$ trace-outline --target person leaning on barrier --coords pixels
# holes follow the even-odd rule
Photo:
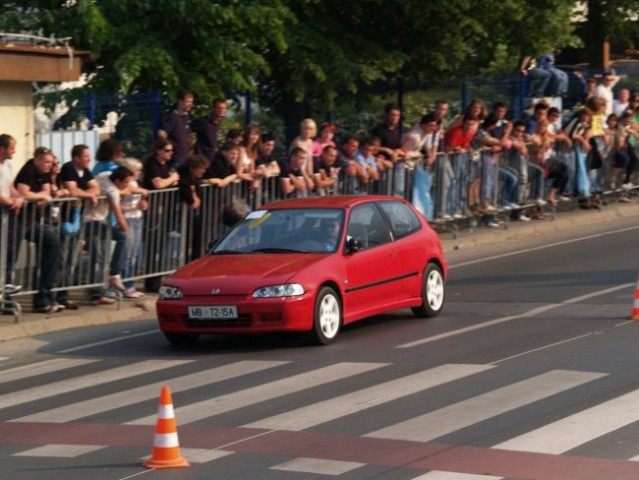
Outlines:
[[[97,209],[91,209],[88,215],[96,225],[95,231],[102,238],[108,237],[103,233],[109,226],[111,230],[111,241],[115,243],[110,259],[109,270],[109,286],[124,293],[126,289],[121,279],[125,269],[127,235],[129,231],[129,226],[121,206],[121,195],[131,193],[131,183],[134,179],[134,173],[126,167],[121,166],[112,171],[106,171],[96,176],[100,191],[107,199],[107,203],[100,204]],[[142,193],[141,189],[137,189],[137,193]],[[104,242],[101,247],[104,249]]]
[[[91,153],[89,147],[82,144],[74,145],[71,151],[71,160],[63,165],[58,178],[62,187],[68,191],[70,197],[76,198],[81,202],[87,202],[86,206],[97,207],[100,190],[95,178],[89,169],[91,161]],[[74,261],[74,255],[79,235],[79,230],[66,234],[62,269],[64,274],[68,274]],[[79,307],[73,302],[69,301],[68,290],[60,290],[57,295],[57,302],[70,310],[74,310]],[[113,304],[116,300],[106,297],[101,297],[101,304]]]
[[[294,139],[289,147],[289,155],[292,154],[294,148],[302,148],[306,153],[304,162],[301,168],[309,179],[312,174],[312,159],[313,157],[314,139],[317,134],[317,125],[312,118],[305,118],[300,124],[300,135]],[[311,191],[314,187],[314,185],[310,185]]]
[[[121,200],[120,205],[124,216],[129,227],[126,240],[125,266],[123,275],[124,277],[123,283],[125,290],[123,294],[125,298],[136,299],[145,296],[143,292],[137,291],[132,278],[138,275],[138,263],[141,256],[142,242],[142,232],[144,217],[144,212],[148,207],[148,191],[136,192],[136,188],[139,187],[138,182],[142,174],[142,162],[134,158],[126,158],[122,160],[122,165],[130,170],[133,174],[133,179],[130,184],[131,191],[127,192],[121,191]]]
[[[38,248],[38,266],[39,274],[36,280],[37,291],[33,299],[33,309],[35,313],[52,313],[66,309],[56,301],[51,290],[57,286],[61,255],[60,246],[60,238],[54,226],[50,224],[50,205],[53,199],[50,174],[54,161],[54,157],[50,150],[39,146],[34,153],[34,157],[27,162],[16,176],[14,184],[18,192],[28,203],[23,211],[26,239],[37,244]]]
[[[299,196],[306,196],[308,191],[314,189],[314,183],[304,166],[307,161],[312,163],[312,159],[307,159],[307,151],[300,147],[294,147],[291,152],[288,159],[280,162],[280,169],[279,198],[287,198]]]
[[[273,135],[266,133],[261,135],[261,141],[258,147],[258,156],[256,162],[256,167],[264,170],[264,174],[266,177],[270,177],[279,175],[279,166],[273,154],[275,147],[275,139]]]
[[[402,146],[405,152],[407,159],[413,162],[418,161],[423,155],[426,165],[430,165],[435,161],[437,150],[439,143],[439,135],[438,130],[439,124],[437,119],[432,112],[423,116],[418,124],[413,127],[402,136]]]
[[[171,159],[174,154],[174,145],[168,139],[158,138],[151,147],[151,153],[143,162],[143,177],[142,186],[150,191],[164,190],[177,186],[180,178],[179,173],[170,166]],[[164,261],[163,253],[166,241],[158,231],[167,220],[172,213],[167,210],[169,206],[163,204],[167,196],[159,195],[149,195],[149,207],[146,213],[145,223],[147,232],[154,232],[146,235],[146,273],[149,274],[164,270],[168,268]],[[159,275],[145,278],[144,284],[146,292],[158,292],[161,283]]]
[[[14,179],[13,169],[10,161],[15,153],[16,144],[16,140],[8,134],[0,134],[0,206],[7,208],[9,212],[7,233],[2,231],[2,223],[0,223],[0,238],[8,238],[7,253],[7,261],[5,273],[5,285],[0,295],[2,296],[1,300],[6,301],[8,300],[7,296],[13,293],[17,293],[21,288],[12,284],[13,256],[13,234],[15,222],[15,215],[19,214],[24,203],[13,183]]]
[[[367,175],[357,161],[356,156],[359,149],[359,139],[354,136],[347,136],[344,140],[338,154],[337,163],[341,170],[347,177],[344,183],[344,189],[345,193],[355,193],[357,190],[357,181],[364,183],[367,181]]]
[[[377,182],[380,178],[377,159],[375,157],[375,143],[374,139],[370,138],[365,140],[355,156],[355,158],[363,174],[360,181],[367,185],[370,182]]]
[[[203,178],[206,183],[222,188],[226,187],[232,182],[238,178],[237,174],[240,149],[233,141],[227,141],[216,154],[213,160],[203,174]]]
[[[265,172],[264,168],[258,168],[256,164],[259,152],[259,145],[261,141],[261,133],[258,124],[249,124],[245,129],[244,138],[240,148],[240,157],[238,161],[237,173],[240,180],[248,182],[251,190],[257,190],[260,186],[260,179],[264,176]]]
[[[201,155],[193,155],[188,157],[184,165],[177,168],[180,175],[180,179],[178,184],[178,188],[181,200],[188,205],[189,209],[193,210],[198,209],[201,205],[201,191],[202,178],[210,164],[209,160],[205,157]]]
[[[210,163],[208,159],[201,155],[193,155],[186,159],[185,164],[179,167],[180,178],[178,189],[181,201],[185,203],[191,212],[192,224],[191,233],[191,256],[186,260],[192,260],[201,256],[202,244],[202,217],[200,208],[202,204],[202,195],[201,186],[203,182],[202,178]]]
[[[324,148],[320,156],[313,159],[315,184],[321,195],[325,195],[334,191],[337,181],[338,170],[335,166],[337,158],[337,149],[333,146],[327,145]]]

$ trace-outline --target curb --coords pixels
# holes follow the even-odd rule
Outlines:
[[[560,233],[569,229],[602,224],[619,219],[634,217],[639,218],[639,203],[623,204],[616,203],[606,206],[602,211],[590,211],[575,210],[558,213],[554,220],[549,219],[541,221],[532,220],[528,222],[510,222],[507,229],[491,229],[480,227],[475,231],[468,231],[460,230],[459,236],[455,239],[451,238],[451,234],[445,232],[441,234],[442,245],[445,253],[450,253],[458,249],[460,245],[464,244],[464,249],[525,239],[553,233]]]
[[[0,324],[0,342],[34,336],[76,328],[83,327],[97,326],[139,320],[155,316],[155,298],[147,300],[139,301],[134,304],[123,304],[123,308],[116,310],[108,310],[103,307],[82,306],[81,309],[71,314],[53,314],[43,315],[24,313],[21,323]]]

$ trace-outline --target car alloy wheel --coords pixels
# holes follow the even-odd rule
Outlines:
[[[432,317],[436,316],[442,311],[445,298],[445,288],[443,275],[440,268],[435,263],[429,263],[424,271],[422,283],[422,304],[420,307],[412,308],[413,313],[419,317]]]
[[[314,339],[317,343],[326,345],[332,342],[336,337],[340,330],[342,319],[341,306],[339,298],[334,289],[330,287],[322,287],[319,292],[316,300],[313,331]]]

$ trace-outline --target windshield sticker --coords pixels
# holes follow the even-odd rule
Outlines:
[[[269,212],[265,210],[258,210],[248,213],[247,217],[247,220],[258,219],[265,215],[265,214]]]
[[[259,211],[251,212],[247,217],[248,219],[252,219],[248,226],[249,229],[254,229],[261,225],[261,224],[271,216],[270,212],[265,211],[261,210],[263,211]],[[256,216],[251,216],[254,214],[259,214]]]

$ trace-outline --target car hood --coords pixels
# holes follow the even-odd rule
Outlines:
[[[323,253],[315,254],[233,254],[207,255],[188,264],[173,274],[164,283],[181,288],[185,295],[211,295],[214,289],[218,295],[229,295],[250,294],[258,287],[287,283],[293,276],[325,259],[328,255]]]

